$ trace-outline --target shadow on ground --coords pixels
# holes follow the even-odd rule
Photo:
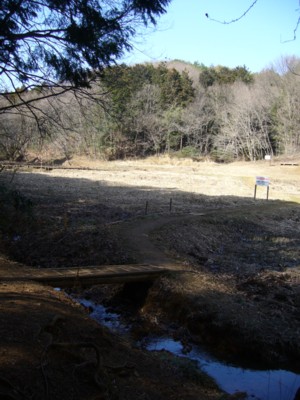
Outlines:
[[[299,230],[300,213],[298,204],[275,201],[264,201],[234,196],[212,197],[179,191],[136,186],[108,185],[104,182],[78,178],[73,179],[54,177],[48,174],[18,173],[10,185],[12,190],[16,190],[33,204],[29,211],[14,204],[7,204],[6,215],[12,215],[2,233],[2,251],[10,258],[27,265],[40,267],[79,266],[111,264],[122,264],[147,261],[157,264],[171,262],[178,263],[191,272],[159,280],[150,291],[142,310],[150,319],[155,312],[165,319],[174,320],[186,329],[191,338],[202,343],[207,343],[223,351],[270,364],[275,363],[282,365],[292,363],[297,369],[300,352],[298,337],[300,326],[300,299],[299,280],[300,239]],[[1,182],[10,182],[10,175],[1,173]]]

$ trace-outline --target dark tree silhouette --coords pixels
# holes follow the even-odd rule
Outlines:
[[[166,7],[171,0],[1,0],[0,11],[0,94],[3,100],[0,105],[0,111],[14,109],[24,103],[30,104],[42,97],[61,94],[67,90],[76,90],[80,88],[89,88],[92,80],[106,67],[114,63],[123,55],[124,51],[131,49],[131,40],[141,25],[156,24],[156,18],[166,11]],[[38,88],[35,96],[26,96],[27,91]]]

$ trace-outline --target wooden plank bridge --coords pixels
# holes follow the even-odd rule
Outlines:
[[[79,286],[84,287],[102,284],[124,283],[129,282],[154,280],[160,276],[171,271],[175,271],[177,267],[167,266],[155,266],[147,264],[131,264],[127,265],[114,265],[73,268],[44,268],[46,269],[30,268],[18,269],[13,271],[5,276],[0,276],[0,283],[8,282],[33,281],[52,286],[62,288]]]

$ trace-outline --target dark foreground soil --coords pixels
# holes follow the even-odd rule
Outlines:
[[[0,349],[0,399],[67,399],[131,399],[220,399],[222,395],[213,382],[196,370],[192,363],[178,360],[165,354],[156,356],[134,349],[129,343],[114,335],[89,318],[88,313],[69,299],[64,294],[37,284],[16,282],[9,284],[0,283]]]

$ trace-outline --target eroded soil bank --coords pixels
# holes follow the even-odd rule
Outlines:
[[[166,314],[180,323],[196,342],[208,343],[217,353],[241,357],[247,360],[259,361],[263,365],[293,367],[300,370],[300,229],[300,209],[298,205],[279,203],[256,209],[210,213],[197,218],[193,221],[167,225],[153,234],[153,239],[159,247],[163,243],[165,248],[172,256],[189,262],[192,271],[164,279],[149,293],[149,309]]]
[[[268,368],[282,368],[300,370],[300,344],[299,340],[300,324],[300,211],[299,205],[291,203],[271,202],[258,205],[232,209],[203,210],[202,215],[179,216],[148,234],[151,246],[146,250],[145,231],[145,220],[143,226],[135,229],[134,241],[135,245],[134,258],[141,261],[146,254],[148,260],[157,262],[157,258],[150,258],[153,244],[158,250],[156,254],[161,254],[161,262],[168,262],[172,260],[183,267],[180,272],[171,274],[167,277],[159,280],[149,289],[136,314],[145,327],[154,331],[174,322],[180,327],[180,334],[183,341],[192,341],[207,345],[219,357],[227,359],[237,359],[242,363],[253,363]],[[137,248],[140,246],[144,247],[138,255]],[[139,303],[133,296],[133,302]],[[128,237],[132,230],[128,229]]]
[[[163,399],[217,400],[224,397],[213,381],[197,370],[192,363],[178,360],[166,354],[161,356],[135,349],[125,340],[113,334],[91,319],[83,308],[69,299],[66,295],[51,288],[28,282],[24,283],[0,284],[0,345],[0,399],[18,400],[63,399],[69,400],[94,399],[102,400]]]

